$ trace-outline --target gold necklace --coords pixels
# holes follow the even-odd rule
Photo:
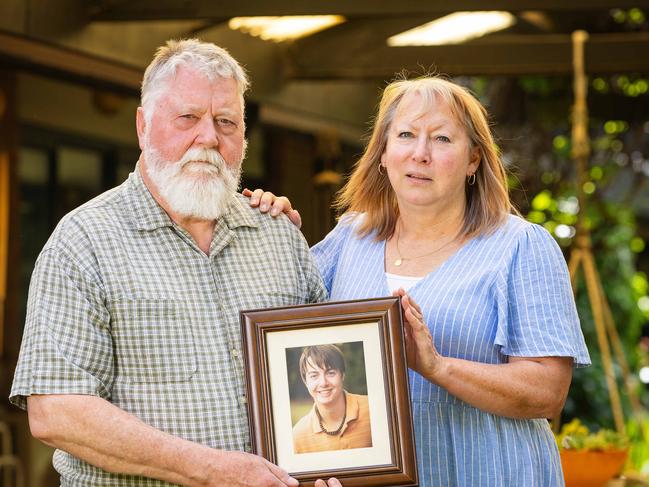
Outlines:
[[[398,257],[393,264],[398,267],[402,265],[403,261],[410,260],[416,260],[420,258],[428,256],[440,251],[456,240],[455,237],[434,250],[415,257],[406,258],[401,256],[401,253],[399,248],[400,230],[397,234],[396,244],[396,248]]]

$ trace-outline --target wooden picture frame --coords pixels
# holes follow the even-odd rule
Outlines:
[[[397,296],[373,299],[337,302],[245,311],[240,312],[252,451],[285,469],[304,486],[311,487],[317,479],[335,477],[345,486],[418,486],[418,481],[400,301]],[[306,350],[332,345],[350,355],[342,362],[354,361],[355,387],[362,388],[365,383],[366,396],[347,390],[352,370],[341,374],[344,383],[337,389],[342,396],[348,414],[355,402],[366,405],[364,410],[358,405],[358,417],[349,423],[342,422],[337,436],[325,431],[318,408],[327,409],[315,387],[307,392],[307,380],[295,357],[301,350],[301,358],[307,354]],[[315,442],[316,449],[300,447],[300,434],[297,427],[299,422],[310,425],[307,437]],[[306,406],[297,400],[300,392],[305,398]],[[324,394],[332,394],[334,389],[325,387]],[[302,415],[298,421],[296,411],[301,408]],[[345,430],[349,431],[350,440],[345,438]],[[362,437],[366,443],[355,443]]]

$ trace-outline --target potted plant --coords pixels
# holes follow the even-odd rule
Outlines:
[[[566,487],[600,487],[620,472],[626,460],[628,452],[628,439],[624,435],[608,429],[602,429],[593,433],[577,419],[573,419],[570,423],[565,424],[557,438],[566,485]]]

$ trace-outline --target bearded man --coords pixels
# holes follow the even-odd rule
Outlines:
[[[238,310],[321,301],[326,294],[301,233],[285,218],[274,220],[253,210],[236,191],[245,150],[243,95],[249,83],[243,70],[227,52],[212,44],[186,39],[161,47],[143,76],[141,105],[137,112],[137,133],[142,154],[133,172],[125,183],[95,198],[64,217],[41,252],[32,277],[24,337],[10,400],[27,410],[32,434],[55,449],[54,464],[61,476],[61,486],[125,486],[182,484],[200,486],[298,485],[285,471],[257,456],[245,452],[250,450]]]

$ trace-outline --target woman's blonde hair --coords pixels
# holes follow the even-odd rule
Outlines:
[[[466,206],[460,238],[469,238],[491,232],[501,224],[509,213],[515,212],[509,198],[506,173],[489,127],[487,112],[477,99],[466,89],[450,81],[437,77],[423,77],[418,79],[393,81],[384,90],[369,141],[363,154],[356,164],[348,181],[338,194],[334,206],[340,214],[365,214],[357,230],[361,237],[376,231],[375,239],[382,240],[390,238],[394,232],[399,213],[396,196],[385,171],[379,171],[382,155],[386,148],[388,133],[401,99],[410,94],[419,94],[424,100],[420,114],[412,114],[415,118],[431,108],[434,102],[442,100],[456,119],[465,129],[472,147],[479,150],[480,163],[476,172],[475,185],[466,184]]]

